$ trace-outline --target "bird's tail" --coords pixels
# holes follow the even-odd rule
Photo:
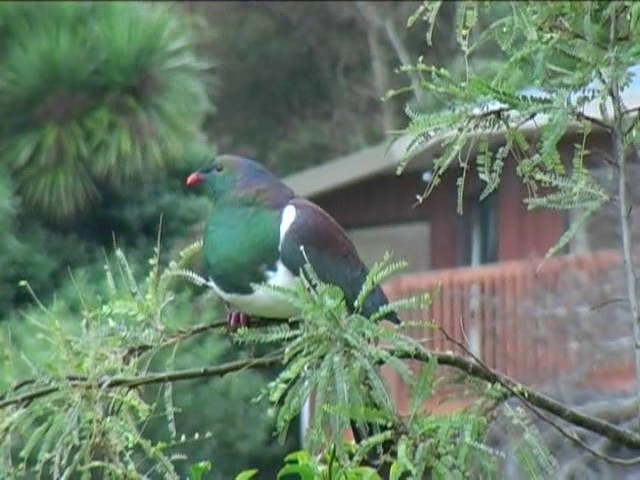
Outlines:
[[[402,324],[396,312],[392,311],[392,312],[387,313],[383,318],[396,325]]]
[[[390,465],[384,460],[390,456],[394,444],[393,440],[390,439],[375,447],[370,450],[365,459],[365,463],[370,467],[376,470],[382,478],[387,478],[388,472]],[[370,422],[359,426],[353,419],[350,423],[353,436],[355,443],[360,444],[366,439],[376,434],[378,430]]]

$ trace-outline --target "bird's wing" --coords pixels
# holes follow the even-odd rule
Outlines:
[[[348,306],[352,309],[355,301],[368,274],[368,270],[360,258],[355,247],[339,224],[320,207],[302,198],[295,198],[288,204],[295,208],[295,218],[284,235],[281,246],[281,259],[284,265],[294,273],[299,274],[304,264],[308,261],[321,281],[338,286],[343,292]],[[387,303],[387,299],[380,287],[372,291],[362,307],[362,314],[368,317],[374,314],[379,308]],[[386,317],[391,321],[397,321],[397,317],[393,314]]]

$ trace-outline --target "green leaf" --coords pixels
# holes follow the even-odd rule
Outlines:
[[[278,471],[277,480],[283,478],[288,475],[298,475],[300,478],[300,480],[314,480],[315,476],[314,470],[309,464],[305,463],[298,463],[294,464],[288,464]]]
[[[207,461],[202,461],[197,463],[190,466],[190,473],[189,480],[201,480],[204,473],[211,471],[211,462]]]
[[[379,474],[372,468],[368,467],[360,466],[349,470],[350,478],[353,478],[355,480],[380,480],[381,478]]]
[[[309,453],[303,450],[299,451],[291,452],[285,456],[284,461],[287,463],[298,463],[300,464],[305,463],[309,463],[310,459]]]
[[[235,478],[235,480],[249,480],[255,477],[255,476],[258,472],[258,469],[250,469],[239,473]]]
[[[401,467],[397,461],[393,462],[390,468],[390,480],[400,480],[401,478],[402,472],[403,474],[406,470],[405,469]]]
[[[431,394],[432,393],[436,370],[438,366],[434,356],[431,356],[426,364],[421,366],[420,371],[415,379],[411,384],[409,408],[409,415],[411,419],[417,415],[419,410]]]

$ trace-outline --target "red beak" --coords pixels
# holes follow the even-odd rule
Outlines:
[[[197,172],[190,174],[186,181],[186,186],[191,187],[199,183],[203,180],[203,178],[201,174]]]

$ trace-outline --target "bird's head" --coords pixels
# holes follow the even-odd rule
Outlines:
[[[262,201],[274,207],[284,206],[294,194],[285,184],[260,164],[252,160],[232,155],[220,155],[203,167],[194,172],[187,178],[186,183],[187,187],[193,187],[199,184],[204,184],[210,197],[217,203],[226,201],[251,202]]]

